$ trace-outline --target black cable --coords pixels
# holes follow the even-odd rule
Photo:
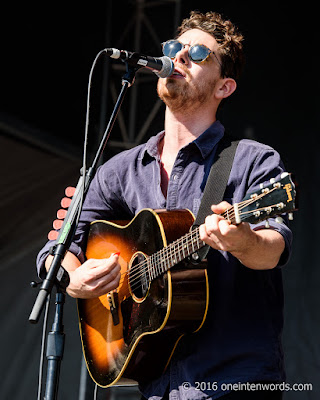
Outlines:
[[[86,116],[85,127],[84,147],[83,151],[82,174],[83,178],[81,192],[81,197],[80,204],[76,221],[76,226],[78,226],[80,216],[82,209],[84,197],[87,167],[86,168],[87,160],[87,145],[88,141],[89,123],[90,106],[91,94],[92,76],[97,62],[103,53],[107,53],[105,49],[102,49],[96,56],[94,60],[89,74],[87,94]]]

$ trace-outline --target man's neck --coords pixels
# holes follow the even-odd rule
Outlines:
[[[184,113],[173,113],[167,106],[166,110],[165,121],[165,136],[162,145],[161,153],[176,155],[180,149],[196,139],[216,121],[216,117],[214,112],[208,112],[205,110],[194,113],[182,112]]]
[[[165,120],[165,134],[163,139],[159,145],[159,152],[161,159],[161,188],[164,195],[166,198],[169,180],[175,160],[180,149],[193,141],[198,137],[216,121],[215,113],[213,112],[206,113],[202,111],[195,113],[190,112],[178,113],[173,113],[167,106]]]

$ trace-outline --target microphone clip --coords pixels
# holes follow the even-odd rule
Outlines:
[[[135,75],[136,71],[140,69],[142,67],[135,67],[131,65],[129,65],[127,61],[123,60],[121,60],[125,63],[126,69],[126,71],[122,78],[122,85],[128,84],[128,87],[131,87],[134,83],[135,79]]]

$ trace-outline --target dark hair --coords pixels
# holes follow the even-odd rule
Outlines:
[[[204,14],[197,11],[192,11],[189,18],[184,19],[181,25],[178,29],[178,36],[191,29],[200,29],[212,35],[220,46],[218,52],[221,58],[222,65],[221,72],[222,77],[229,77],[236,80],[240,77],[244,64],[244,55],[242,42],[244,38],[242,34],[238,30],[229,20],[224,20],[220,14],[215,12],[208,12]]]

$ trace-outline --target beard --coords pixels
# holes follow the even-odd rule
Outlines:
[[[189,82],[185,79],[177,79],[168,77],[167,79],[158,79],[157,91],[160,98],[170,109],[173,112],[186,111],[190,112],[196,110],[207,102],[211,96],[214,90],[216,82],[216,79],[213,78],[208,81],[201,81],[195,82],[190,79]],[[184,69],[187,78],[190,77],[189,71]]]

